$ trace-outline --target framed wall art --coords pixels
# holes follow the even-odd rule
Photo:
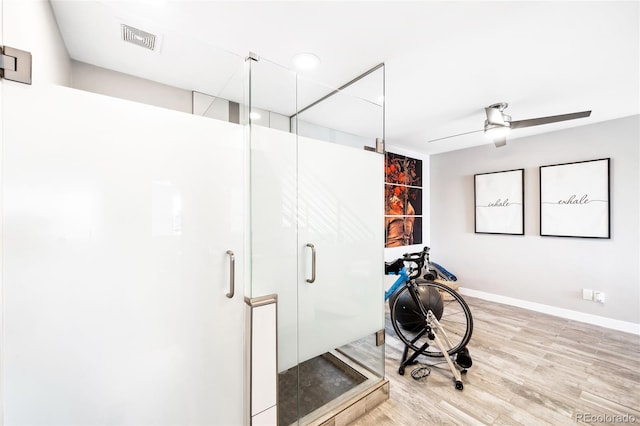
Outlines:
[[[524,168],[506,171],[478,174],[474,175],[475,233],[520,235],[524,235]]]
[[[555,236],[610,239],[610,158],[543,166],[539,167],[540,179],[540,236]]]
[[[422,160],[409,157],[403,155],[385,152],[385,247],[397,247],[422,243],[423,210],[422,205],[423,195],[422,180]]]

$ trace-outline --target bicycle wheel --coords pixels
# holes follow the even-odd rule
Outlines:
[[[420,279],[415,280],[420,295],[419,299],[425,312],[431,310],[447,337],[449,344],[448,354],[452,355],[458,352],[467,345],[471,337],[473,329],[473,321],[469,307],[459,294],[444,285]],[[433,341],[429,339],[429,326],[434,327],[413,300],[408,285],[404,287],[389,298],[391,323],[398,337],[411,349],[432,357],[442,357],[443,353]]]

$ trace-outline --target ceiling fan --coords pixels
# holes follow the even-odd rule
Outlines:
[[[484,123],[484,129],[445,137],[431,140],[427,142],[432,142],[472,133],[483,131],[487,137],[493,141],[496,147],[501,147],[506,145],[506,137],[510,130],[540,125],[581,118],[590,117],[591,111],[585,111],[559,115],[542,117],[515,121],[512,121],[511,116],[505,114],[504,111],[509,105],[505,102],[490,105],[485,108],[487,118]]]

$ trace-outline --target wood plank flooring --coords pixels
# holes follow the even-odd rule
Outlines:
[[[474,331],[469,347],[474,364],[463,378],[464,391],[455,390],[451,373],[444,363],[433,366],[429,376],[417,382],[409,375],[414,366],[409,366],[404,376],[398,375],[397,370],[404,346],[396,337],[387,317],[385,373],[390,382],[390,399],[353,423],[354,426],[387,425],[552,425],[640,423],[640,336],[621,332],[470,297],[465,297],[473,313]],[[431,363],[430,359],[419,357],[420,363]]]

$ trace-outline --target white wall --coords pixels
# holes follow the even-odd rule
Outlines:
[[[207,117],[225,121],[229,121],[229,100],[197,92],[190,91],[163,84],[77,61],[72,61],[72,72],[71,87],[78,89],[165,108]],[[254,108],[253,111],[261,113],[261,117],[253,120],[253,124],[285,131],[289,131],[289,117],[272,112]]]
[[[144,79],[76,61],[72,61],[72,75],[71,86],[78,89],[133,101],[188,113],[192,113],[192,92]]]
[[[430,229],[432,225],[430,219],[430,159],[429,155],[408,150],[396,147],[392,145],[387,145],[385,149],[390,152],[422,160],[423,170],[422,169],[423,183],[422,193],[423,195],[423,240],[422,244],[390,248],[385,248],[385,261],[391,261],[401,257],[404,253],[421,251],[425,245],[430,247],[431,235]],[[438,251],[436,247],[433,252],[437,255]],[[437,257],[433,257],[432,260],[437,261]]]
[[[375,139],[368,138],[327,127],[322,126],[302,120],[291,118],[291,127],[293,132],[301,136],[307,137],[361,149],[365,146],[375,147],[376,143]]]
[[[68,86],[70,82],[71,68],[69,57],[61,37],[48,0],[3,0],[3,27],[4,34],[3,43],[14,48],[31,52],[33,59],[32,78],[34,83],[45,82]]]
[[[493,144],[431,156],[431,241],[436,251],[433,258],[458,276],[462,287],[486,293],[559,308],[632,324],[632,332],[640,322],[640,250],[639,165],[640,115],[511,141],[505,147],[496,150]],[[539,237],[539,166],[611,157],[611,239]],[[525,168],[525,236],[474,234],[473,174],[506,170]],[[604,291],[607,297],[604,304],[582,300],[582,288]]]

